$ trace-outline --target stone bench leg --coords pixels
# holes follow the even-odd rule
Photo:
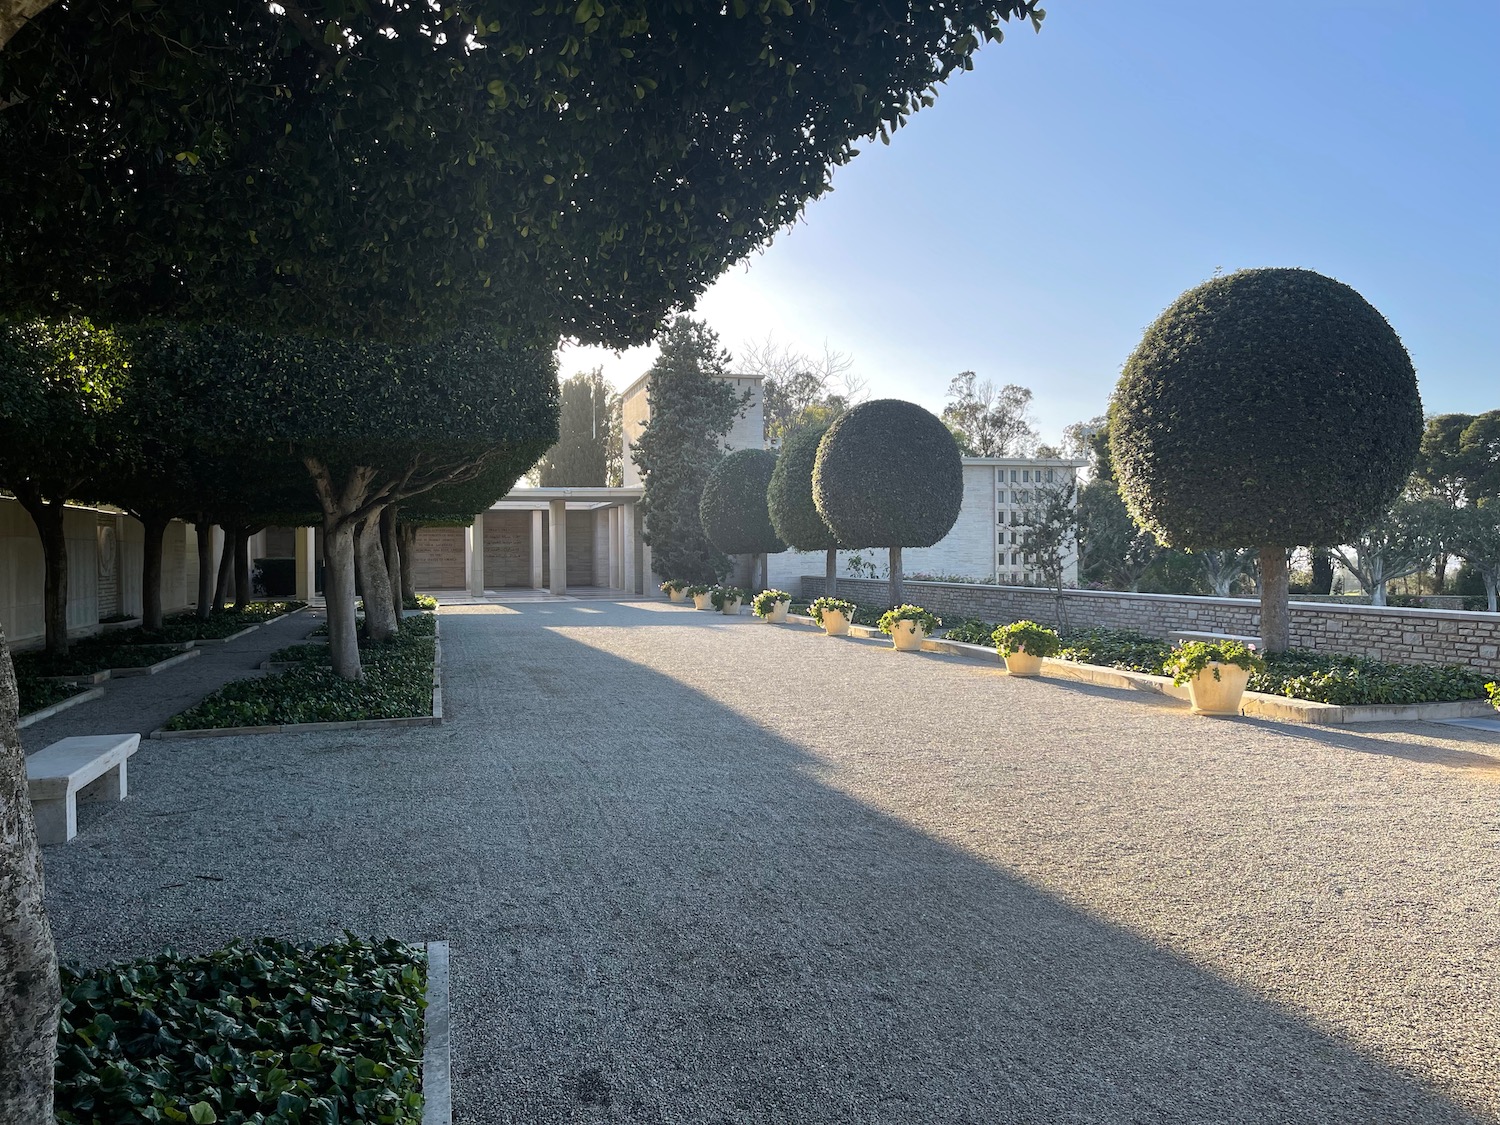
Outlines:
[[[75,795],[69,792],[65,797],[31,802],[38,840],[43,845],[65,843],[77,835],[77,823]]]
[[[80,789],[78,793],[78,800],[85,802],[94,802],[124,799],[128,793],[128,782],[127,777],[128,759],[121,761],[118,766],[108,771],[92,782]]]

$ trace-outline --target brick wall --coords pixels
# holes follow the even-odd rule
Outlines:
[[[1127,628],[1163,638],[1174,629],[1247,635],[1259,634],[1259,604],[1251,600],[1066,589],[1060,603],[1055,592],[1039,588],[942,583],[906,582],[905,598],[955,622],[971,617],[999,623],[1025,618],[1064,628]],[[1291,602],[1290,611],[1291,647],[1361,655],[1395,662],[1429,664],[1463,664],[1500,677],[1500,614]],[[884,581],[840,578],[838,595],[853,601],[883,606],[888,589]],[[811,599],[822,594],[823,576],[802,575],[801,596]]]

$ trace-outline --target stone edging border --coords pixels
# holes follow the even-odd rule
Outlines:
[[[422,1125],[452,1125],[451,1086],[451,1064],[450,949],[447,941],[426,942],[427,962],[427,1004],[424,1017],[424,1051],[422,1065],[422,1086],[423,1096]]]
[[[1392,704],[1343,706],[1246,691],[1240,713],[1246,717],[1312,725],[1340,726],[1373,722],[1416,722],[1492,716],[1495,708],[1485,700],[1403,705]],[[1178,686],[1167,677],[1050,658],[1043,660],[1043,668],[1056,678],[1127,690],[1143,691],[1186,703],[1189,697],[1186,685]],[[1003,659],[991,648],[938,638],[923,641],[922,650],[1003,665]],[[884,637],[875,628],[850,624],[850,635],[862,638]],[[811,617],[790,614],[787,621],[816,626]]]
[[[265,735],[352,730],[373,730],[439,726],[443,724],[441,681],[441,645],[439,636],[434,634],[432,711],[430,715],[399,718],[215,728],[174,731],[159,728],[151,732],[148,737],[155,740],[194,739],[248,735]]]
[[[165,669],[202,655],[202,651],[196,647],[182,652],[177,655],[147,666],[109,669],[110,678],[116,679],[154,675]]]
[[[105,692],[102,687],[96,686],[87,690],[19,718],[16,728],[21,729],[49,718],[76,705],[102,696]]]

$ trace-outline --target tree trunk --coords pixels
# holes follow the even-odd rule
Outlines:
[[[44,883],[41,852],[37,840],[18,729],[18,691],[5,635],[0,629],[0,1121],[22,1125],[50,1125],[53,1121],[53,1087],[57,1032],[61,998],[54,944],[44,906]]]
[[[315,457],[305,457],[303,462],[312,479],[323,515],[324,590],[332,665],[337,675],[346,680],[358,679],[361,671],[355,608],[355,526],[364,515],[363,509],[369,501],[374,471],[366,466],[350,469],[342,484],[335,484],[326,463]]]
[[[245,526],[233,528],[234,600],[235,611],[243,611],[254,598],[249,557],[249,539],[256,529]]]
[[[39,528],[43,542],[45,567],[44,609],[45,625],[45,649],[47,657],[65,657],[69,651],[67,615],[69,591],[68,559],[64,523],[64,501],[53,501],[46,505],[42,524]]]
[[[399,553],[400,585],[403,601],[415,601],[416,595],[412,566],[417,529],[415,525],[398,523],[397,537],[399,545]]]
[[[1500,577],[1493,571],[1482,575],[1486,592],[1488,611],[1492,613],[1497,612],[1497,588],[1500,584],[1496,579]]]
[[[1388,605],[1387,594],[1387,581],[1381,578],[1373,580],[1371,590],[1371,606],[1382,607]]]
[[[838,581],[837,568],[837,548],[828,548],[825,553],[825,584],[824,595],[830,597],[836,597]]]
[[[404,599],[402,591],[402,561],[399,541],[397,508],[392,504],[383,510],[380,517],[380,547],[386,563],[387,578],[390,588],[394,613],[397,621],[401,621],[404,611]]]
[[[1311,593],[1321,595],[1331,595],[1334,569],[1330,553],[1327,548],[1313,548],[1311,554]]]
[[[1264,546],[1259,549],[1261,613],[1261,639],[1263,652],[1278,653],[1287,651],[1289,643],[1289,569],[1285,548],[1278,546]]]
[[[200,620],[206,620],[211,612],[214,587],[214,571],[212,553],[212,524],[202,520],[195,520],[194,524],[197,540],[198,577],[197,616]]]
[[[361,671],[355,610],[354,531],[352,521],[325,519],[323,540],[324,544],[324,590],[328,621],[330,656],[335,673],[345,680],[358,680]]]
[[[170,517],[153,513],[142,516],[144,533],[142,579],[142,625],[145,630],[160,630],[163,625],[162,584],[162,562],[164,533],[170,523]]]
[[[380,512],[369,514],[355,531],[355,552],[365,609],[365,631],[368,638],[377,642],[386,641],[395,635],[399,628],[399,616],[394,609],[395,603],[390,587],[388,566],[381,548]]]
[[[1446,553],[1438,553],[1434,559],[1434,593],[1443,594],[1446,583],[1446,574],[1450,556]]]
[[[232,532],[227,527],[224,531],[224,542],[221,549],[215,584],[213,600],[213,608],[215,612],[223,612],[229,597],[230,585],[233,575],[233,556],[230,539]]]
[[[769,553],[762,553],[760,556],[760,579],[759,588],[761,591],[770,589],[769,574]]]
[[[895,607],[904,604],[904,590],[902,572],[902,546],[893,546],[889,548],[890,556],[888,591],[891,607]]]

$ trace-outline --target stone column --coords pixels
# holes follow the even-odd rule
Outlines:
[[[307,603],[313,598],[316,588],[316,565],[317,559],[315,526],[294,528],[295,581],[296,599]]]
[[[484,567],[485,563],[484,550],[484,535],[483,514],[477,514],[469,527],[465,529],[465,562],[466,584],[469,594],[481,598],[485,593]]]
[[[550,543],[549,590],[554,595],[564,595],[567,589],[566,538],[566,500],[551,500],[549,504],[550,518]]]
[[[608,585],[612,588],[623,589],[621,549],[621,525],[620,508],[611,507],[605,510],[607,530]]]
[[[530,583],[532,588],[539,590],[545,588],[544,563],[544,540],[546,519],[544,511],[537,509],[531,512],[530,563]]]
[[[622,569],[621,584],[628,594],[638,595],[643,593],[636,570],[636,503],[628,500],[620,506],[621,549]]]

